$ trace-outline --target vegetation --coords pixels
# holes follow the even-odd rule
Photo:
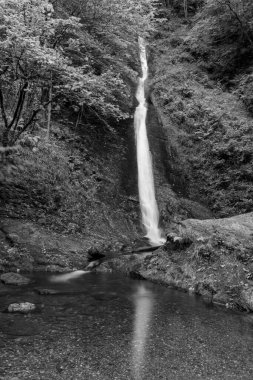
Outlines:
[[[149,38],[154,47],[152,90],[165,117],[168,138],[175,154],[175,165],[188,185],[191,200],[203,201],[218,217],[252,211],[252,180],[253,138],[252,133],[253,91],[252,57],[253,25],[252,21],[253,7],[251,0],[127,0],[122,4],[115,0],[51,0],[0,0],[0,113],[1,195],[5,202],[5,215],[35,220],[47,225],[52,222],[60,230],[68,230],[68,224],[73,222],[76,231],[85,232],[95,203],[101,201],[101,187],[98,178],[111,178],[110,171],[116,175],[115,167],[124,160],[126,130],[133,103],[133,91],[139,68],[137,38],[140,34]],[[81,171],[71,170],[73,162],[82,162]],[[116,163],[111,165],[112,157],[116,150]],[[124,204],[119,195],[117,207]],[[131,215],[137,220],[135,206]],[[17,204],[19,196],[24,206]],[[24,198],[27,193],[32,201]],[[103,182],[105,193],[109,191]],[[172,134],[171,124],[175,127]],[[87,222],[83,217],[87,213]]]
[[[178,4],[183,4],[178,1],[167,2],[167,23],[162,26],[162,36],[155,40],[156,58],[154,63],[155,73],[153,80],[153,92],[167,120],[168,126],[168,139],[177,151],[176,165],[188,181],[192,199],[201,200],[205,204],[218,216],[225,216],[252,211],[252,167],[253,151],[252,118],[248,111],[252,112],[252,36],[253,30],[252,19],[253,5],[251,1],[231,0],[212,0],[201,2],[195,2],[195,11],[190,13],[189,23],[185,23],[185,16]],[[171,120],[177,128],[176,136],[172,137],[170,126]]]
[[[109,235],[110,214],[124,212],[125,202],[119,191],[121,179],[119,175],[125,150],[124,139],[133,102],[132,91],[137,79],[139,67],[138,54],[138,34],[146,35],[152,30],[153,10],[152,1],[127,0],[122,4],[115,0],[74,0],[70,2],[65,0],[20,0],[0,0],[0,184],[1,214],[7,217],[29,220],[59,232],[88,234],[96,232]]]
[[[129,89],[124,81],[129,77],[134,76],[133,70],[125,62],[124,54],[136,49],[137,36],[144,30],[144,35],[149,27],[149,21],[152,16],[152,5],[145,1],[128,0],[123,7],[115,1],[74,1],[70,3],[64,0],[52,2],[48,0],[22,0],[18,3],[14,0],[0,0],[0,24],[1,28],[0,39],[0,50],[1,54],[0,63],[0,99],[2,144],[5,146],[14,145],[25,131],[31,129],[43,111],[47,110],[47,125],[50,130],[52,107],[60,110],[67,106],[77,109],[94,113],[98,119],[111,119],[116,120],[128,117],[127,111],[122,105],[129,102]]]

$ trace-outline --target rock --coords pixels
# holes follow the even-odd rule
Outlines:
[[[28,313],[35,310],[36,308],[37,307],[33,304],[28,302],[22,302],[20,303],[14,303],[9,305],[8,308],[8,312],[11,313],[16,313],[14,312],[23,313]]]
[[[224,243],[236,247],[244,245],[245,246],[253,247],[253,243],[252,239],[253,233],[253,212],[249,213],[235,216],[229,218],[217,219],[198,220],[192,219],[187,219],[181,223],[181,228],[184,234],[192,236],[194,241],[200,238],[204,240],[216,235],[220,237]]]
[[[99,260],[94,260],[96,261],[92,261],[86,268],[86,270],[90,270],[95,268],[100,265],[101,261]]]
[[[97,267],[96,268],[96,272],[103,273],[112,273],[112,268],[111,268],[109,263],[107,262],[103,262],[102,264]]]
[[[243,307],[245,304],[245,308],[251,310],[249,311],[253,311],[253,288],[251,287],[252,288],[242,290],[241,295],[241,296],[243,303]]]
[[[18,273],[9,272],[11,273],[6,273],[1,275],[0,278],[1,281],[7,285],[14,285],[18,286],[30,284],[31,280],[25,277]]]
[[[228,295],[226,294],[225,290],[221,289],[223,290],[218,291],[217,293],[213,295],[213,300],[212,298],[213,303],[220,305],[226,305],[228,299]]]
[[[173,232],[169,232],[168,234],[167,232],[166,239],[167,237],[167,242],[173,242],[175,237],[178,235]]]
[[[202,244],[206,244],[208,242],[208,238],[205,238],[201,236],[202,237],[197,238],[196,241],[198,243]]]
[[[12,243],[19,243],[20,239],[18,235],[14,233],[10,233],[8,236],[8,237]]]
[[[43,295],[55,295],[60,293],[59,291],[52,289],[45,289],[37,288],[35,289],[34,289],[38,294]]]
[[[173,247],[173,248],[177,249],[180,248],[184,248],[192,244],[193,243],[191,239],[188,237],[184,237],[178,236],[174,233],[168,233],[167,236],[167,243],[172,243]]]

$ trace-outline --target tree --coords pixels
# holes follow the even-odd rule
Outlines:
[[[130,66],[134,60],[132,56],[136,55],[137,39],[138,34],[146,34],[149,29],[153,8],[150,0],[128,0],[122,4],[115,0],[86,0],[69,2],[65,0],[56,0],[51,2],[47,0],[0,0],[0,118],[2,133],[2,144],[6,146],[15,144],[22,134],[35,123],[41,111],[48,109],[48,125],[50,130],[50,121],[52,104],[58,103],[62,106],[66,104],[81,108],[85,105],[89,110],[104,120],[111,118],[115,120],[128,117],[124,104],[130,100],[130,92],[125,83],[128,79],[133,79],[135,72]]]
[[[253,57],[253,52],[252,48],[253,42],[253,2],[249,0],[206,0],[203,7],[198,14],[198,18],[188,36],[186,41],[195,57],[204,59],[206,67],[211,72],[213,77],[225,82],[241,71],[244,66],[244,68],[251,65]]]
[[[70,18],[66,20],[57,19],[53,18],[53,8],[48,0],[22,0],[18,2],[14,0],[0,0],[0,12],[1,16],[0,21],[0,64],[1,68],[0,75],[0,102],[1,116],[3,124],[2,133],[2,142],[4,146],[12,145],[17,141],[21,134],[34,124],[38,115],[50,101],[42,101],[43,90],[48,87],[50,80],[50,72],[55,77],[66,75],[71,67],[68,58],[64,56],[61,47],[58,42],[60,29],[75,29],[79,27],[78,20],[74,18]]]
[[[178,14],[184,16],[186,20],[188,20],[189,14],[195,14],[197,10],[204,2],[204,0],[163,0],[161,1],[164,7],[173,9]]]

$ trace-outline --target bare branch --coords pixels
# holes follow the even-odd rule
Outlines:
[[[0,88],[0,105],[2,117],[5,125],[5,128],[8,129],[8,121],[5,109],[4,102],[3,93],[1,87]]]

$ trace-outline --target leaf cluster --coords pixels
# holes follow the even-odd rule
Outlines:
[[[123,3],[113,0],[88,0],[74,1],[58,0],[53,1],[45,0],[0,0],[0,124],[2,120],[2,145],[13,144],[19,139],[20,135],[34,124],[43,110],[47,110],[48,103],[53,103],[53,107],[61,108],[68,106],[80,108],[84,107],[104,119],[120,120],[129,117],[127,110],[131,104],[131,91],[128,83],[135,80],[138,60],[137,38],[139,34],[146,35],[152,28],[153,8],[150,0],[128,0]]]

